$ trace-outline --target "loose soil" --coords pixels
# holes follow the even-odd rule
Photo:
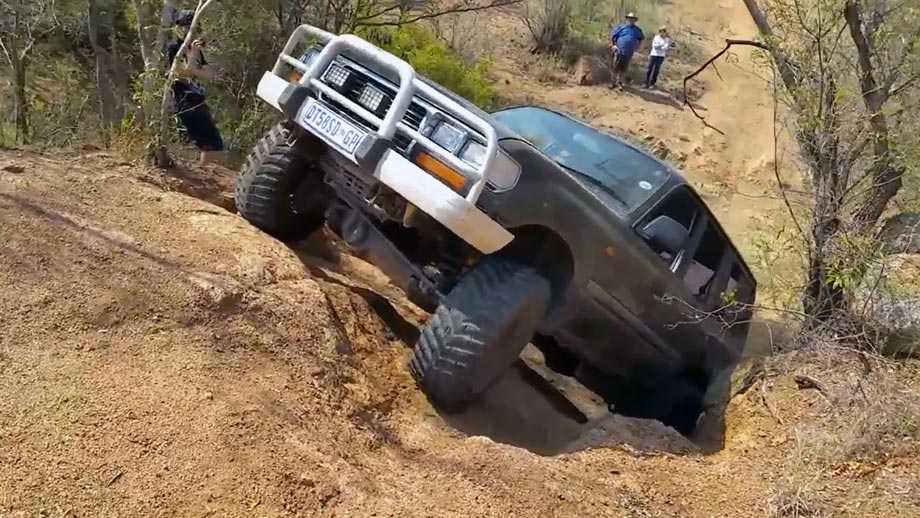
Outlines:
[[[584,390],[558,379],[554,382],[569,398],[562,398],[541,374],[539,355],[532,353],[465,415],[442,417],[417,389],[405,370],[411,342],[425,315],[401,298],[372,267],[348,256],[316,252],[316,241],[290,248],[262,234],[220,205],[229,196],[233,173],[224,170],[161,172],[137,167],[108,154],[45,155],[24,151],[1,151],[0,162],[0,394],[0,516],[725,516],[758,514],[777,493],[795,442],[771,417],[758,391],[747,390],[730,404],[727,448],[710,457],[695,452],[692,444],[661,424],[606,415]],[[868,479],[833,478],[843,489],[855,484],[865,491],[843,491],[843,498],[862,502],[859,517],[872,508],[889,517],[904,509],[920,511],[915,492],[894,500],[877,498],[880,490]],[[908,488],[919,487],[912,460],[883,472]],[[789,411],[802,409],[802,394],[789,387],[771,390],[771,398],[787,398]],[[570,454],[573,445],[594,447]],[[793,384],[787,376],[774,384]]]

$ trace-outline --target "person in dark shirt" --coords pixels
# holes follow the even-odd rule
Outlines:
[[[181,124],[184,136],[200,150],[200,160],[202,164],[222,161],[223,149],[223,141],[206,102],[204,89],[200,82],[215,79],[216,74],[204,57],[205,40],[198,38],[191,42],[186,51],[185,63],[177,67],[175,80],[172,85],[175,113]],[[168,66],[172,66],[190,27],[194,12],[190,10],[179,11],[175,24],[179,29],[176,37],[168,42],[166,49]]]
[[[614,56],[613,73],[611,87],[622,89],[622,80],[628,70],[629,64],[635,52],[641,48],[642,43],[645,38],[642,30],[635,24],[638,20],[637,16],[631,11],[626,17],[626,23],[620,25],[616,27],[611,31],[610,38]]]

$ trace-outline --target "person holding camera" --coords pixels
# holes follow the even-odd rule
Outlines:
[[[184,136],[200,150],[200,162],[204,164],[222,161],[224,148],[223,141],[206,102],[204,89],[201,83],[215,79],[217,75],[213,68],[209,66],[204,55],[206,44],[199,36],[190,43],[186,51],[185,63],[177,67],[175,80],[172,85],[175,113],[181,124]],[[168,42],[166,50],[169,68],[171,67],[190,29],[194,14],[194,10],[181,10],[178,14],[175,24],[178,30],[175,38]]]
[[[670,36],[669,36],[667,27],[661,26],[654,38],[648,60],[648,66],[644,86],[646,89],[655,88],[661,68],[665,60],[668,51],[672,45]]]

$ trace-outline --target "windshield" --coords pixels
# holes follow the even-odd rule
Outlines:
[[[660,162],[608,135],[576,121],[551,111],[535,107],[519,107],[500,111],[492,114],[493,118],[524,138],[562,166],[602,189],[623,204],[628,210],[632,211],[650,198],[652,194],[666,183],[670,174]]]

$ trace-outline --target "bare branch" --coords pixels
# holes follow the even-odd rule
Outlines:
[[[698,113],[689,99],[687,88],[688,81],[692,79],[701,73],[708,67],[712,65],[735,45],[744,46],[750,46],[769,51],[771,49],[762,43],[751,40],[726,39],[726,46],[719,52],[690,74],[683,79],[683,96],[684,104],[689,107],[692,113],[707,127],[724,136],[724,132],[708,123],[705,118]]]
[[[495,8],[504,7],[520,3],[524,0],[494,0],[488,4],[474,5],[457,5],[441,10],[434,12],[417,15],[403,20],[372,22],[368,21],[357,24],[365,27],[373,27],[396,26],[414,23],[425,20],[435,19],[446,15],[477,12]]]

